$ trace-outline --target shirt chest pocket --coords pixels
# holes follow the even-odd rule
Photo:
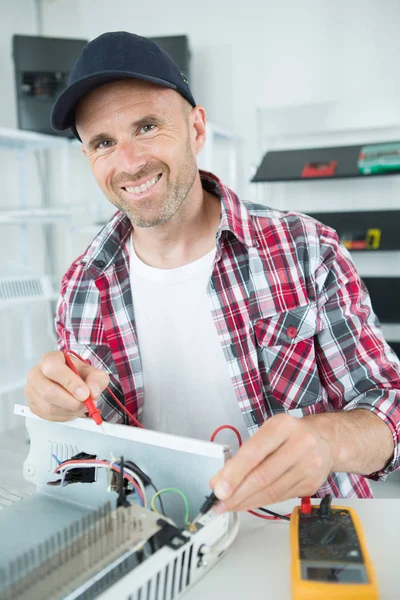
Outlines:
[[[319,376],[315,352],[315,336],[318,331],[318,321],[317,308],[315,302],[257,320],[253,325],[255,335],[258,348],[260,371],[269,393],[287,410],[305,407],[316,403],[322,399],[322,388]]]

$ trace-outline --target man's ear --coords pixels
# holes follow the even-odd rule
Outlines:
[[[197,155],[203,147],[205,143],[206,137],[206,112],[204,107],[200,105],[196,105],[192,110],[189,116],[190,132],[191,143],[193,151]]]

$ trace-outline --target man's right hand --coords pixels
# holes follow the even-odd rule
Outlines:
[[[25,393],[29,407],[34,414],[46,420],[64,422],[75,418],[84,416],[87,410],[83,402],[91,395],[95,401],[109,384],[109,377],[107,373],[87,364],[73,356],[71,358],[79,373],[79,377],[66,365],[63,351],[52,351],[44,355],[38,364],[28,372]]]

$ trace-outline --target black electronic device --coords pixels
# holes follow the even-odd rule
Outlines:
[[[88,40],[76,39],[56,38],[40,36],[13,35],[13,56],[14,60],[18,122],[18,127],[23,130],[33,131],[41,133],[73,137],[70,131],[57,132],[52,129],[50,122],[51,110],[55,99],[66,86],[70,71]]]
[[[21,35],[13,35],[13,53],[15,73],[18,125],[20,129],[42,133],[72,137],[70,130],[57,132],[52,129],[50,122],[51,110],[55,99],[67,85],[69,74],[71,69],[88,40]],[[186,79],[190,82],[190,54],[188,37],[184,35],[150,37],[177,63]]]

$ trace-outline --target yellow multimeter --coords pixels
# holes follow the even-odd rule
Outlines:
[[[290,538],[292,557],[291,568],[292,600],[378,600],[379,596],[376,577],[372,563],[367,551],[364,535],[360,519],[352,508],[331,505],[331,496],[327,495],[319,505],[309,507],[309,512],[301,513],[301,507],[297,507],[293,510],[290,521]]]

